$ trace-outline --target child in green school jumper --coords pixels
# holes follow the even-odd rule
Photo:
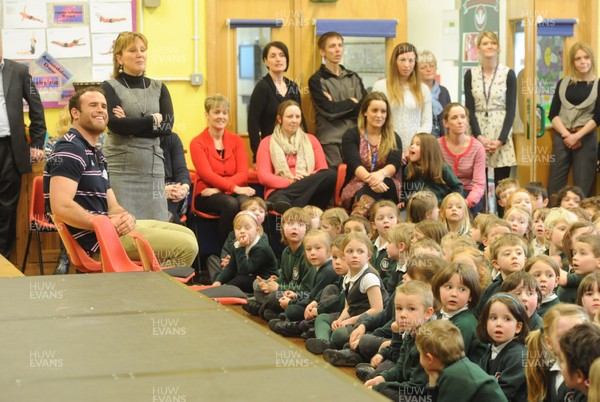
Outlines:
[[[306,308],[310,302],[316,299],[317,294],[323,291],[326,286],[337,282],[339,278],[334,270],[331,257],[331,238],[327,232],[323,230],[310,230],[304,238],[303,244],[306,258],[309,265],[315,268],[316,272],[313,288],[308,292],[296,292],[295,297],[289,298],[286,291],[279,301],[281,305],[286,303],[288,307],[282,306],[285,310],[286,319],[290,321],[300,321],[304,319],[304,313]]]
[[[478,364],[488,374],[495,378],[509,402],[527,402],[527,387],[525,371],[527,352],[524,342],[529,332],[529,322],[527,314],[521,302],[511,295],[504,293],[497,293],[490,298],[480,315],[477,330],[477,334],[480,340],[490,344],[486,352]]]
[[[372,207],[371,214],[371,218],[373,226],[375,230],[376,237],[373,243],[374,249],[370,261],[370,265],[376,269],[384,285],[388,283],[388,278],[396,269],[397,260],[390,258],[387,249],[389,246],[388,234],[389,230],[398,224],[400,217],[397,206],[393,202],[386,200],[380,200]]]
[[[259,315],[268,322],[276,317],[286,309],[290,300],[295,298],[302,292],[309,293],[313,287],[316,274],[316,269],[305,260],[303,241],[311,221],[309,216],[302,208],[294,207],[288,209],[282,216],[281,221],[282,242],[288,246],[282,252],[278,277],[273,277],[268,280],[258,277],[254,285],[256,301],[262,304],[259,311]]]
[[[416,347],[415,338],[418,329],[431,318],[434,312],[433,306],[434,300],[430,285],[419,281],[411,281],[401,285],[396,289],[395,302],[395,311],[396,321],[402,339],[398,358],[396,366],[365,382],[365,386],[372,388],[393,400],[399,400],[399,396],[409,390],[413,396],[424,395],[424,388],[428,381],[428,376],[419,362],[419,353]]]
[[[537,312],[537,309],[539,305],[539,300],[541,300],[541,291],[534,277],[529,273],[522,271],[518,271],[508,276],[501,286],[501,292],[510,294],[521,301],[529,317],[529,321],[530,331],[536,330],[542,328],[542,319]]]
[[[480,293],[479,281],[477,275],[471,266],[460,263],[452,263],[440,270],[435,276],[432,283],[433,294],[440,303],[442,307],[438,315],[438,319],[443,320],[448,320],[458,327],[463,337],[463,344],[466,355],[473,363],[478,364],[486,349],[486,345],[479,341],[476,335],[477,319],[469,307],[471,305],[476,305],[479,299]]]
[[[585,276],[591,273],[600,271],[600,235],[580,235],[573,243],[572,273],[561,272],[559,280],[559,290],[558,294],[561,301],[566,302],[575,303],[577,296],[577,289]]]
[[[241,211],[235,217],[233,223],[236,239],[229,263],[217,277],[213,285],[218,286],[225,284],[236,286],[246,293],[252,292],[252,284],[255,278],[267,279],[277,274],[277,260],[268,242],[261,236],[262,228],[259,224],[257,217],[251,211]]]
[[[560,269],[556,261],[547,255],[542,254],[529,258],[526,262],[524,271],[530,273],[534,277],[540,288],[541,294],[541,303],[537,310],[538,315],[543,318],[544,314],[552,307],[560,303],[559,299],[555,292],[558,285],[558,279],[560,275]]]
[[[346,264],[341,246],[344,240],[344,236],[340,236],[333,241],[331,245],[331,264],[334,272],[337,278],[333,283],[327,285],[321,290],[317,292],[311,300],[303,300],[302,303],[294,304],[289,305],[286,311],[286,320],[280,319],[274,319],[269,322],[269,328],[276,333],[284,336],[309,338],[310,330],[314,330],[314,322],[319,313],[328,314],[338,314],[343,310],[345,301],[343,289],[343,280],[349,269],[348,265]],[[327,268],[326,264],[319,269]],[[315,293],[313,288],[311,294]]]
[[[523,270],[528,253],[528,248],[524,240],[520,237],[514,234],[506,234],[494,241],[490,246],[490,255],[494,268],[501,272],[483,292],[479,301],[473,310],[476,316],[479,316],[481,311],[488,301],[495,293],[499,292],[503,281],[511,273]]]
[[[372,243],[368,237],[361,233],[351,233],[345,236],[342,244],[345,260],[349,267],[349,271],[344,278],[343,286],[345,298],[345,306],[339,316],[332,314],[319,314],[315,321],[315,330],[316,338],[308,339],[305,344],[308,351],[315,354],[322,354],[325,349],[341,349],[349,339],[349,335],[359,318],[363,314],[375,314],[382,310],[388,296],[377,273],[369,264],[369,258],[371,257]]]
[[[416,336],[416,345],[420,355],[420,363],[430,378],[424,392],[431,397],[430,402],[478,402],[482,401],[507,402],[506,397],[500,388],[497,381],[465,356],[462,332],[450,321],[446,320],[436,320],[427,323],[421,327]]]

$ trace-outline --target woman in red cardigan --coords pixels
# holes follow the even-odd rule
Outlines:
[[[337,175],[335,171],[329,170],[322,147],[314,135],[304,133],[301,127],[301,110],[299,104],[292,100],[285,100],[279,106],[277,112],[277,121],[272,135],[263,139],[259,146],[257,156],[257,167],[258,179],[265,188],[265,197],[270,208],[282,214],[290,207],[303,207],[307,205],[313,205],[325,210],[334,193]]]
[[[197,210],[208,213],[220,215],[219,224],[219,238],[222,245],[225,241],[228,235],[233,229],[232,222],[240,207],[247,197],[254,196],[256,190],[247,186],[248,174],[248,158],[243,141],[240,137],[226,130],[229,118],[229,102],[227,98],[219,94],[208,97],[205,101],[205,115],[209,126],[191,141],[190,148],[193,163],[197,173],[197,181],[195,185],[199,187],[199,193],[193,201]]]

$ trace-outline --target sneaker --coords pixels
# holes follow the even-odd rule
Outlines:
[[[299,326],[297,322],[279,320],[277,323],[275,323],[272,329],[274,332],[287,337],[297,337],[301,335],[302,331]],[[271,321],[268,323],[271,329]]]
[[[328,349],[323,352],[323,356],[324,360],[334,366],[348,367],[352,367],[364,362],[360,354],[350,349],[334,350],[336,349]]]
[[[356,364],[356,368],[355,372],[357,377],[363,382],[365,382],[370,379],[372,374],[375,372],[375,368],[374,368],[369,364],[371,363],[361,363],[357,365]]]
[[[250,314],[254,316],[259,316],[260,308],[261,308],[261,304],[255,301],[248,301],[248,303],[244,305],[242,305],[243,310]]]
[[[310,352],[314,354],[322,354],[325,350],[334,348],[334,346],[332,342],[316,338],[306,339],[305,345],[306,349]]]

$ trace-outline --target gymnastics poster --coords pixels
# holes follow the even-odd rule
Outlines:
[[[1,7],[0,24],[3,46],[2,52],[4,57],[26,64],[41,96],[44,107],[62,107],[74,91],[73,82],[101,81],[110,77],[112,71],[113,43],[120,31],[135,31],[136,7],[138,0],[0,0]]]
[[[45,0],[30,0],[26,1],[18,0],[4,0],[3,9],[3,29],[27,29],[46,28],[48,24],[46,10],[47,4]]]
[[[3,56],[9,59],[23,59],[32,60],[36,59],[46,51],[46,29],[29,29],[25,30],[15,29],[6,29],[2,31],[3,44],[9,44],[3,47]]]

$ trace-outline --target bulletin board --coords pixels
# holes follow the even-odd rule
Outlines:
[[[136,0],[0,0],[2,4],[2,56],[27,65],[46,108],[59,108],[64,106],[74,91],[73,82],[86,81],[102,81],[110,78],[112,71],[112,59],[113,43],[119,32],[136,30]]]

